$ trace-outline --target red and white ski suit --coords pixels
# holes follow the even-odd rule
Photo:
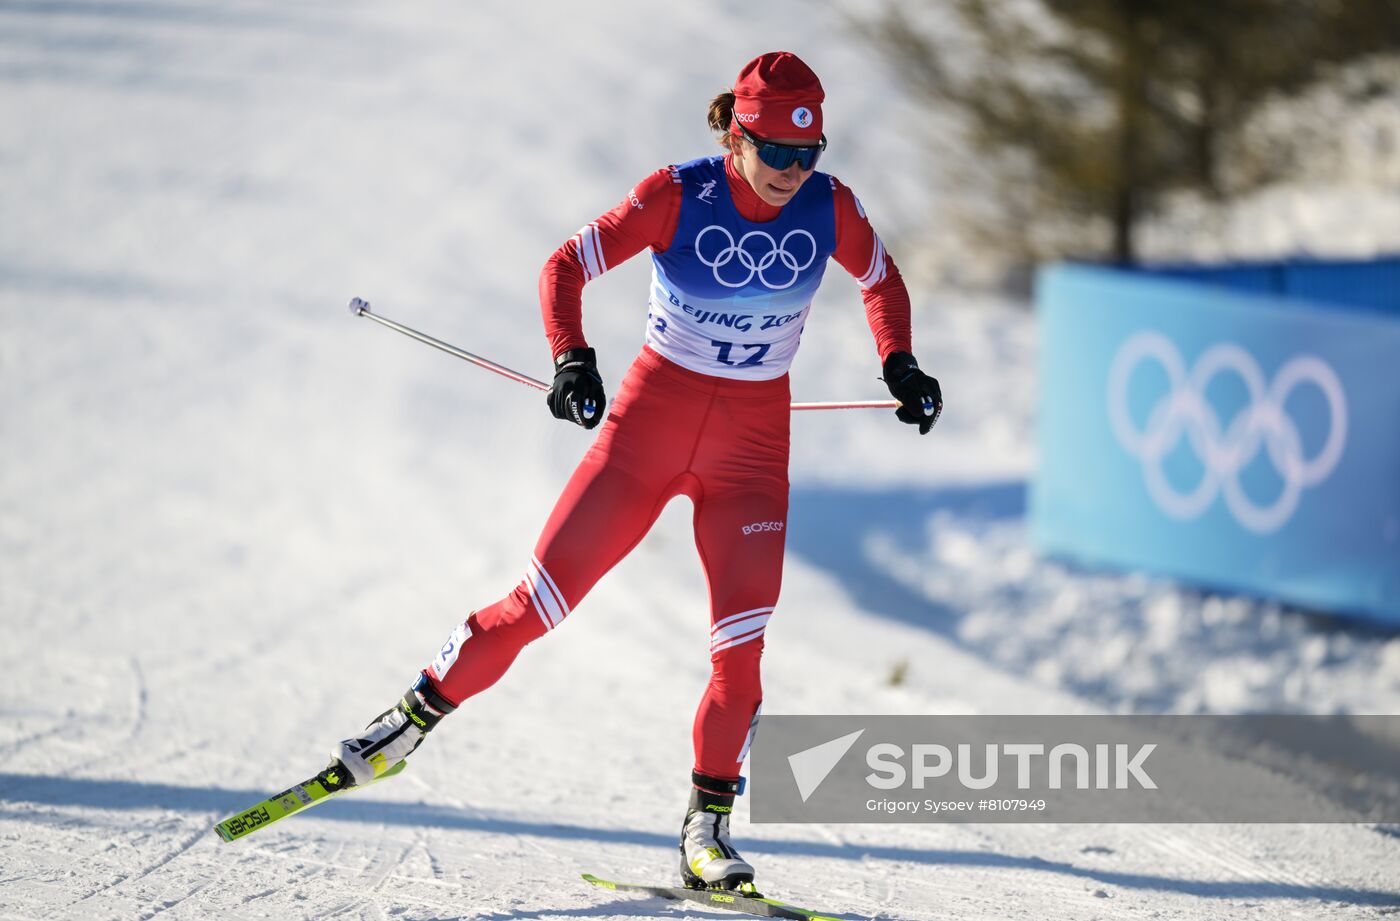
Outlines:
[[[710,591],[712,676],[694,720],[695,771],[717,778],[738,779],[762,698],[759,663],[765,629],[779,596],[788,502],[789,391],[787,374],[763,381],[690,371],[645,346],[624,378],[594,442],[571,477],[542,531],[524,579],[504,598],[471,614],[425,672],[439,694],[456,705],[497,682],[523,647],[560,623],[603,575],[641,540],[669,500],[683,494],[693,501],[695,537]],[[539,286],[545,328],[554,355],[587,345],[582,329],[581,294],[585,281],[649,248],[661,254],[673,243],[683,196],[673,167],[649,175],[622,201],[560,247],[544,265]],[[860,282],[867,317],[881,361],[893,351],[910,351],[909,297],[899,273],[851,191],[832,179],[836,244],[831,256]],[[726,157],[724,171],[734,208],[746,222],[773,220],[781,210],[762,201]]]

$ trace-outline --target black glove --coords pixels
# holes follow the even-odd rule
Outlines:
[[[920,434],[926,434],[938,420],[943,405],[940,385],[936,379],[925,374],[920,370],[914,356],[905,352],[894,352],[887,357],[883,366],[883,378],[890,392],[900,404],[895,416],[902,422],[918,425]]]
[[[606,402],[602,380],[597,370],[594,348],[568,350],[555,358],[555,376],[546,400],[554,417],[571,421],[587,429],[595,428],[602,419]]]

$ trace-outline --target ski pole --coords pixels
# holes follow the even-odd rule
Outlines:
[[[403,334],[454,356],[518,382],[542,391],[550,391],[550,386],[541,381],[456,347],[370,311],[370,303],[359,298],[353,298],[348,305],[352,315],[365,317]]]
[[[790,405],[791,411],[877,408],[882,409],[897,409],[899,404],[892,401],[865,401],[843,402],[795,402]]]
[[[371,312],[369,303],[357,297],[350,301],[348,307],[352,315],[365,317],[411,338],[517,382],[541,391],[549,391],[550,385],[492,361],[476,355],[375,313]],[[897,408],[898,404],[894,401],[857,401],[853,402],[817,402],[791,403],[792,411],[815,410],[877,408],[890,409]]]

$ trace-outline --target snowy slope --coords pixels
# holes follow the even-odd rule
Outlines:
[[[529,649],[499,686],[452,718],[399,779],[227,846],[217,842],[211,822],[320,767],[330,744],[391,702],[460,617],[513,586],[550,504],[590,435],[547,418],[540,396],[347,315],[348,296],[537,376],[546,373],[534,278],[546,254],[653,167],[709,151],[703,105],[753,53],[788,46],[826,75],[833,170],[854,186],[875,218],[911,214],[897,96],[827,7],[722,3],[671,8],[633,2],[579,8],[556,4],[0,1],[0,866],[0,918],[445,918],[710,916],[586,889],[578,872],[669,879],[690,761],[690,718],[707,674],[705,595],[682,501],[555,635]],[[1024,311],[963,305],[918,292],[917,345],[947,384],[948,418],[925,440],[879,414],[812,414],[795,420],[793,534],[782,605],[768,632],[767,712],[1084,712],[1177,704],[1191,676],[1162,675],[1136,695],[1133,655],[1099,664],[1101,683],[1078,677],[1097,660],[1075,629],[1131,638],[1145,597],[1178,599],[1182,626],[1203,602],[1172,587],[1064,572],[1028,556],[1018,525],[1032,442],[1034,330]],[[827,905],[854,918],[1378,918],[1400,902],[1400,838],[1350,826],[750,826],[741,813],[736,834],[775,895]],[[820,297],[793,377],[800,399],[883,397],[855,286],[835,273]],[[585,318],[611,383],[640,344],[646,267],[639,259],[589,286]],[[1330,708],[1394,710],[1400,658],[1393,641],[1360,635],[1313,666],[1338,672]],[[1244,619],[1272,617],[1314,642],[1295,616],[1245,603]],[[1025,624],[1045,634],[1036,655],[1003,642]],[[1237,638],[1228,653],[1259,664],[1276,654]],[[1212,636],[1180,628],[1193,654],[1211,655]]]

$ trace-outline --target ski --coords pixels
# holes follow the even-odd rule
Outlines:
[[[340,772],[331,767],[300,783],[218,823],[215,828],[223,842],[228,843],[247,835],[281,819],[353,790],[358,790],[400,773],[406,765],[406,761],[400,761],[368,784],[344,787]]]
[[[616,882],[602,879],[591,874],[582,874],[583,879],[597,887],[654,896],[666,899],[691,901],[712,907],[749,915],[788,919],[792,921],[841,921],[814,911],[761,896],[755,892],[747,894],[736,890],[717,890],[645,885]]]

